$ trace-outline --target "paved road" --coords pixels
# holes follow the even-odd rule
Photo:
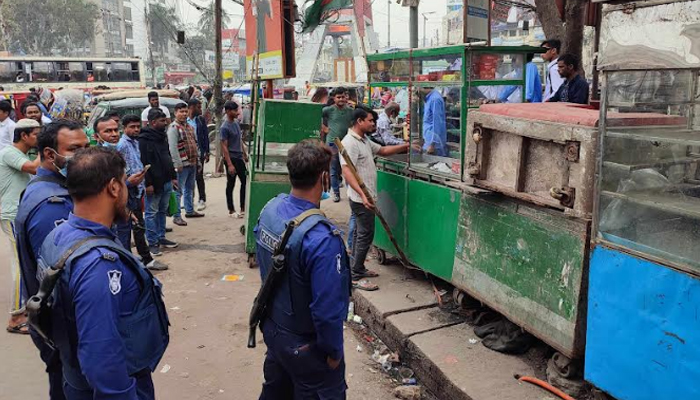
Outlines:
[[[242,234],[238,232],[243,220],[228,218],[224,197],[225,178],[207,179],[209,201],[205,218],[190,221],[189,227],[177,228],[170,238],[179,242],[180,248],[165,252],[160,260],[170,265],[170,270],[157,274],[165,286],[165,300],[170,314],[171,326],[171,343],[162,361],[154,375],[157,397],[161,399],[257,399],[262,381],[262,364],[265,348],[262,343],[254,350],[247,349],[247,321],[252,301],[260,284],[258,271],[248,269]],[[0,367],[0,392],[3,398],[32,399],[46,398],[47,384],[37,352],[27,337],[0,332],[0,355],[4,361]],[[392,386],[387,377],[371,370],[373,366],[366,351],[359,354],[356,350],[357,342],[351,330],[346,329],[346,355],[349,399],[375,400],[392,398],[391,393]],[[4,260],[0,269],[0,307],[8,309],[10,284],[6,238],[0,237],[0,260]],[[322,207],[345,224],[348,212],[347,203],[334,204],[327,200]],[[239,274],[244,278],[237,282],[225,282],[220,279],[226,274]],[[159,372],[167,365],[170,369],[164,373]]]

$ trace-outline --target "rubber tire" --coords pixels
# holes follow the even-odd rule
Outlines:
[[[245,236],[246,232],[246,228],[245,225],[241,225],[240,230],[239,228],[240,234]]]
[[[257,265],[254,254],[248,254],[248,265],[250,269],[253,269],[257,267]]]
[[[378,263],[381,265],[386,265],[388,260],[386,252],[384,250],[380,249],[377,248],[377,255]]]

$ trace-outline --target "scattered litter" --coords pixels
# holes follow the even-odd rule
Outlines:
[[[208,282],[204,284],[206,285],[204,286],[209,286],[212,284]]]
[[[458,363],[458,358],[453,355],[449,355],[445,357],[444,362],[447,364],[454,364]]]
[[[399,363],[400,361],[399,355],[397,352],[393,352],[390,354],[389,361]]]
[[[196,348],[201,349],[207,347],[204,345],[200,345]]]
[[[175,306],[175,307],[170,308],[170,310],[180,310],[180,307],[179,306]]]
[[[365,334],[363,337],[365,341],[367,341],[369,343],[373,343],[375,339],[372,336]]]
[[[357,352],[362,352],[363,350],[362,346],[358,345],[357,346],[356,348]]]
[[[390,371],[392,367],[392,363],[389,359],[389,358],[392,354],[387,354],[381,355],[381,353],[377,350],[376,349],[371,358],[376,362],[381,365],[383,370],[387,372]]]
[[[351,379],[353,376],[353,374],[351,373],[348,375]]]
[[[353,318],[353,320],[355,323],[362,324],[363,320],[362,319],[359,315],[354,315]]]
[[[183,378],[187,378],[189,377],[189,373],[188,372],[184,372],[180,374],[180,377]]]
[[[220,388],[219,393],[224,393],[224,391],[225,390],[221,389]]]
[[[224,301],[229,299],[226,297],[220,297],[215,300]]]
[[[474,344],[478,343],[478,340],[476,339],[471,338],[468,340],[470,344]]]
[[[168,364],[166,364],[161,368],[160,373],[167,373],[171,368],[172,367]]]
[[[400,386],[394,389],[393,392],[394,397],[405,400],[419,400],[421,397],[421,387],[413,385],[411,386]]]
[[[220,281],[234,282],[238,281],[243,280],[244,276],[242,275],[223,275],[223,276]]]
[[[429,167],[432,171],[433,170],[444,173],[451,173],[452,169],[446,163],[442,162],[438,162]]]
[[[414,378],[406,378],[402,379],[402,384],[405,385],[416,385],[417,383],[416,379]]]
[[[402,380],[409,379],[414,377],[414,373],[413,370],[407,367],[401,367],[398,369],[398,373]]]
[[[377,373],[378,371],[373,368],[370,367],[368,368],[369,372],[373,373]]]
[[[411,303],[415,303],[417,301],[411,297],[410,294],[406,294],[406,299],[408,299]]]
[[[350,302],[348,308],[347,321],[352,321],[355,315],[354,312],[354,302]]]

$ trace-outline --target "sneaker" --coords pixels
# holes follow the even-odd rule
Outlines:
[[[337,203],[340,202],[340,194],[336,193],[337,194],[334,194],[333,198],[333,202]]]
[[[170,249],[178,247],[179,244],[177,242],[171,241],[167,239],[161,239],[160,241],[160,245],[166,248],[168,248]]]
[[[170,233],[173,232],[173,228],[168,228],[166,227],[165,231],[166,233]]]
[[[206,209],[206,202],[202,200],[199,200],[198,204],[196,208],[197,211],[201,211],[205,209]]]
[[[162,253],[159,245],[149,245],[149,251],[152,257],[162,256]]]
[[[190,213],[185,215],[187,219],[188,218],[200,218],[205,216],[205,214],[201,213],[194,211],[196,212]]]
[[[187,226],[187,222],[185,221],[180,217],[175,217],[173,218],[173,222],[175,225],[182,226]]]
[[[244,218],[245,214],[245,212],[237,212],[232,215],[236,218],[240,219]]]
[[[168,266],[153,259],[150,263],[146,264],[146,268],[152,271],[159,271],[168,270],[169,268]]]
[[[235,210],[229,210],[229,217],[236,217],[237,214]]]

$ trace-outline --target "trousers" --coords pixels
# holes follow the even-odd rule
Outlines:
[[[49,378],[49,400],[65,400],[66,398],[63,391],[63,382],[62,363],[58,349],[53,349],[47,345],[41,337],[30,328],[30,335],[32,340],[39,351],[40,357],[46,366],[46,371]]]
[[[262,323],[263,338],[268,349],[263,369],[265,382],[259,400],[345,400],[347,387],[345,379],[345,364],[343,359],[334,371],[328,366],[325,355],[315,345],[314,338],[305,337],[290,332],[277,325],[272,320],[268,319]]]
[[[198,171],[196,175],[196,185],[198,193],[198,200],[204,202],[206,202],[206,194],[205,185],[204,172],[204,168],[202,165],[202,169],[198,169]]]
[[[137,252],[142,259],[143,264],[146,265],[153,260],[149,250],[148,243],[146,239],[146,232],[144,216],[143,210],[139,207],[136,209],[131,211],[138,221],[136,224],[130,219],[126,222],[121,223],[117,223],[116,227],[117,235],[121,243],[126,249],[131,250],[132,243],[131,238],[133,233],[133,241],[137,250]],[[141,202],[139,199],[139,205]]]
[[[334,143],[330,143],[328,146],[332,149],[333,153],[331,161],[330,169],[331,181],[331,187],[334,194],[339,195],[340,193],[340,187],[342,179],[342,169],[340,163],[340,155]]]
[[[23,312],[25,297],[26,297],[23,286],[21,282],[21,276],[19,260],[14,232],[14,225],[13,220],[3,219],[0,222],[1,228],[7,238],[7,242],[9,247],[9,264],[11,272],[12,281],[11,300],[10,304],[11,306],[10,313],[13,315],[21,314]]]
[[[140,400],[155,400],[155,393],[151,373],[149,370],[144,370],[133,376],[136,380],[136,386],[137,398]],[[93,390],[81,390],[73,387],[64,380],[63,387],[65,395],[67,400],[93,400]]]
[[[233,200],[233,193],[235,186],[236,178],[237,176],[241,183],[240,192],[240,210],[245,212],[245,198],[247,178],[246,173],[247,171],[245,163],[243,159],[233,158],[231,160],[235,168],[235,174],[229,174],[227,169],[226,171],[227,175],[226,196],[227,206],[229,211],[235,211],[235,208]]]
[[[356,222],[356,226],[353,243],[351,262],[351,268],[353,279],[358,279],[357,275],[367,271],[364,264],[365,260],[373,241],[375,229],[375,216],[373,212],[368,209],[361,203],[350,201],[351,210]]]
[[[178,180],[179,188],[176,192],[178,205],[181,205],[181,198],[184,203],[184,207],[187,214],[191,214],[194,213],[194,200],[195,176],[197,173],[197,166],[185,166],[178,174]],[[179,206],[177,211],[172,217],[181,217],[181,212]]]
[[[163,190],[159,193],[155,193],[151,195],[146,195],[145,200],[145,217],[146,235],[149,245],[154,246],[158,245],[161,239],[165,238],[166,219],[172,188],[172,184],[169,182],[164,185]]]

